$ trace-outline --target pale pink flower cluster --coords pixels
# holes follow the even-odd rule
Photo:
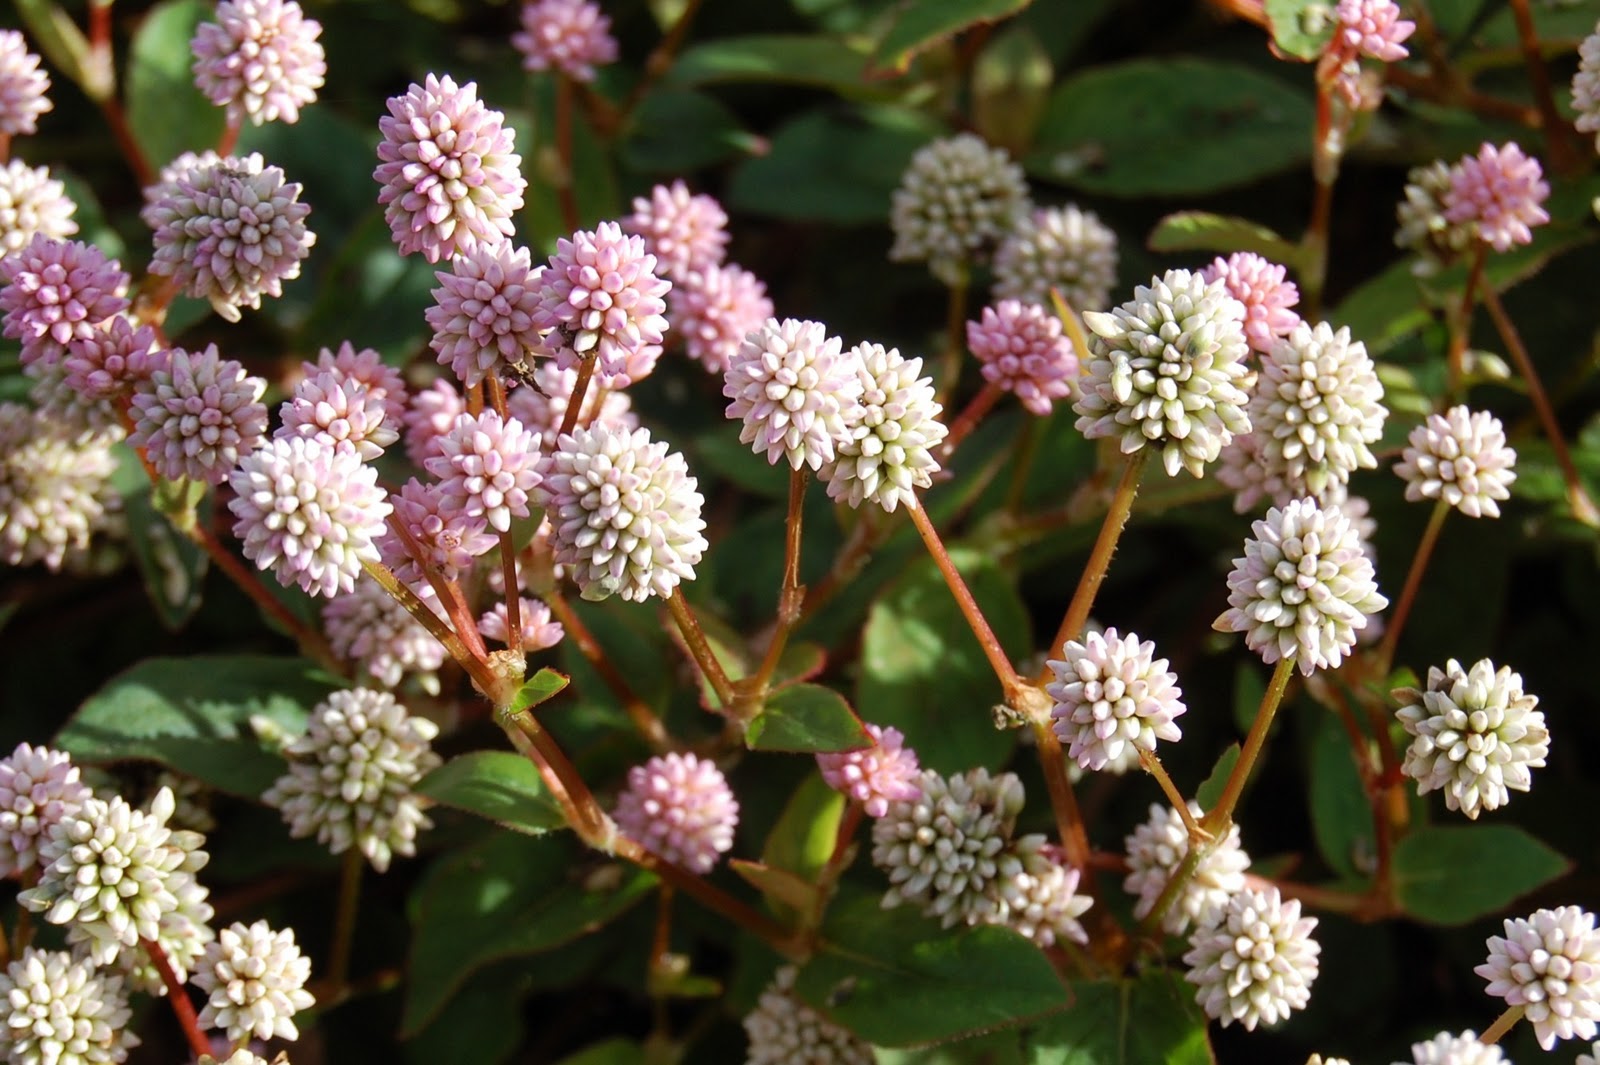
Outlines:
[[[116,438],[104,433],[74,431],[47,413],[12,403],[0,403],[0,562],[16,567],[41,562],[50,570],[60,570],[68,560],[83,557],[94,534],[110,525],[120,499],[109,481],[118,464],[110,446]]]
[[[1550,218],[1542,205],[1550,193],[1538,160],[1525,155],[1516,143],[1497,147],[1485,142],[1476,156],[1465,156],[1451,169],[1451,186],[1444,199],[1445,217],[1451,223],[1476,225],[1480,239],[1499,252],[1506,252],[1515,244],[1528,244],[1533,240],[1531,228],[1548,222]]]
[[[720,769],[708,759],[675,752],[660,756],[630,770],[626,789],[619,795],[613,815],[622,834],[655,854],[699,874],[709,873],[721,855],[732,848],[740,807]]]
[[[892,801],[915,801],[921,794],[921,772],[915,751],[904,745],[904,735],[897,729],[868,723],[864,726],[872,740],[872,744],[859,750],[836,753],[818,753],[815,758],[827,784],[861,805],[867,815],[875,818],[885,816]]]
[[[28,872],[38,866],[40,846],[54,825],[70,813],[74,813],[93,792],[79,779],[79,769],[65,753],[45,747],[34,747],[22,742],[10,755],[0,760],[0,876],[11,877]]]
[[[51,86],[49,76],[41,67],[39,56],[29,51],[22,33],[14,30],[0,30],[0,136],[6,137],[37,133],[37,119],[54,107],[46,94]]]
[[[436,453],[423,464],[428,472],[439,479],[444,509],[484,521],[499,533],[508,531],[512,519],[529,516],[529,495],[542,480],[538,468],[540,439],[514,418],[502,418],[494,410],[486,410],[478,415],[461,415],[453,428],[439,439]]]
[[[88,400],[109,400],[126,395],[165,361],[165,355],[157,351],[155,331],[149,326],[133,326],[125,315],[117,314],[97,328],[90,337],[70,340],[62,361],[63,385]]]
[[[281,432],[307,436],[320,435],[337,445],[353,447],[364,460],[374,460],[399,438],[398,430],[388,422],[384,398],[356,380],[341,377],[333,371],[323,371],[298,383],[292,397],[280,409]]]
[[[1393,469],[1405,481],[1407,500],[1439,499],[1470,517],[1500,517],[1499,502],[1509,499],[1511,483],[1515,480],[1516,451],[1508,446],[1501,422],[1487,411],[1472,412],[1465,406],[1453,407],[1443,415],[1432,414],[1411,432],[1401,460]]]
[[[454,427],[457,420],[466,410],[465,400],[449,380],[441,377],[410,397],[409,405],[403,417],[404,429],[404,445],[410,461],[418,467],[424,467],[428,459],[438,454],[438,441]]]
[[[246,120],[257,126],[270,121],[296,122],[301,108],[314,102],[326,74],[325,53],[319,41],[321,23],[307,18],[296,0],[224,0],[216,6],[215,21],[200,24],[191,43],[197,88],[215,104],[226,107],[229,122],[241,126]]]
[[[769,319],[745,338],[725,371],[723,394],[731,401],[726,411],[727,418],[743,421],[740,440],[775,465],[782,458],[795,470],[807,465],[814,471],[835,460],[836,441],[844,437],[849,407],[859,401],[862,385],[851,357],[841,352],[841,340],[829,336],[822,322]]]
[[[540,276],[540,302],[533,321],[537,329],[548,334],[544,345],[554,353],[558,365],[565,368],[589,358],[596,358],[596,376],[613,379],[609,387],[622,387],[648,374],[660,352],[667,323],[665,296],[672,284],[656,275],[657,258],[646,251],[642,237],[626,234],[616,222],[603,222],[593,231],[581,231],[557,241],[557,250]]]
[[[593,0],[525,0],[520,11],[521,31],[511,36],[512,44],[523,56],[523,68],[530,71],[556,70],[575,81],[588,82],[595,80],[595,67],[615,62],[618,52],[617,43],[610,31],[610,19]]]
[[[1299,899],[1283,899],[1275,886],[1263,891],[1247,890],[1236,893],[1214,915],[1213,922],[1195,931],[1182,961],[1190,967],[1185,979],[1197,986],[1196,1000],[1208,1016],[1221,1022],[1224,1027],[1236,1022],[1253,1031],[1259,1023],[1275,1024],[1309,1002],[1310,986],[1319,974],[1320,946],[1312,937],[1318,918],[1302,916]]]
[[[1200,274],[1207,283],[1222,279],[1231,295],[1245,307],[1244,332],[1250,347],[1257,352],[1269,352],[1277,338],[1287,336],[1302,320],[1292,308],[1299,302],[1299,290],[1293,282],[1286,279],[1287,269],[1252,252],[1238,252],[1226,258],[1219,257]]]
[[[917,505],[916,491],[929,487],[940,466],[934,455],[947,436],[931,378],[922,376],[922,359],[902,357],[897,349],[886,349],[880,344],[861,343],[848,353],[845,360],[855,365],[860,388],[858,399],[846,409],[844,435],[836,440],[836,461],[823,467],[820,475],[827,482],[829,497],[855,507],[870,500],[891,513],[902,503],[911,508]]]
[[[1487,993],[1504,999],[1509,1007],[1522,1006],[1542,1048],[1549,1052],[1558,1040],[1573,1039],[1594,1040],[1600,1020],[1600,934],[1596,934],[1594,914],[1572,905],[1539,910],[1525,919],[1505,919],[1503,936],[1489,937],[1487,960],[1473,970],[1488,982]]]
[[[444,580],[454,580],[471,567],[475,559],[491,551],[499,541],[490,531],[484,513],[470,514],[449,497],[441,484],[422,482],[413,477],[389,498],[394,508],[390,523],[376,542],[381,558],[401,582],[423,589],[418,594],[427,599],[434,593],[423,567],[436,573]],[[410,542],[393,528],[396,524],[403,528]]]
[[[648,198],[636,197],[633,202],[633,213],[622,221],[623,230],[642,237],[647,251],[657,257],[657,273],[680,285],[690,272],[703,271],[723,263],[728,238],[726,213],[718,201],[709,195],[693,195],[683,181],[677,180],[671,186],[656,185]]]
[[[78,206],[66,195],[64,183],[51,177],[48,167],[31,167],[19,159],[14,159],[0,168],[0,258],[21,250],[38,234],[56,240],[64,240],[79,230],[73,216]]]
[[[344,341],[337,349],[321,348],[316,362],[304,362],[301,369],[306,376],[313,377],[322,372],[330,372],[339,382],[354,382],[363,386],[384,404],[384,422],[398,432],[405,423],[407,408],[407,390],[400,371],[386,364],[378,351],[368,348],[356,349],[350,341]]]
[[[1056,702],[1051,712],[1056,736],[1069,745],[1068,753],[1083,769],[1100,770],[1124,757],[1126,747],[1153,752],[1158,740],[1177,741],[1182,735],[1174,719],[1186,712],[1176,675],[1167,669],[1167,659],[1155,659],[1153,641],[1140,641],[1136,634],[1120,635],[1114,627],[1102,633],[1088,632],[1083,641],[1069,640],[1062,648],[1062,659],[1046,663],[1056,677],[1045,689]]]
[[[1069,339],[1064,335],[1060,320],[1040,306],[1007,299],[983,310],[979,321],[968,321],[966,328],[968,346],[979,361],[985,380],[1015,395],[1027,410],[1041,417],[1050,413],[1056,400],[1070,398],[1079,369],[1077,356]]]
[[[550,609],[544,602],[523,597],[519,599],[521,650],[530,653],[548,649],[560,643],[565,634],[564,625],[553,620]],[[481,635],[488,639],[509,643],[509,617],[506,602],[499,601],[479,619],[478,626]]]
[[[152,466],[166,480],[188,478],[214,485],[223,483],[242,457],[263,445],[269,414],[261,400],[267,382],[249,375],[239,362],[222,359],[214,344],[196,352],[173,348],[164,360],[134,391],[130,412],[136,423],[128,438],[131,445],[144,450]]]
[[[452,259],[450,271],[435,272],[441,287],[433,290],[434,305],[426,310],[426,320],[432,332],[430,343],[441,364],[449,367],[466,387],[474,386],[490,375],[504,376],[501,370],[524,366],[541,346],[541,332],[533,323],[539,307],[539,280],[542,269],[532,267],[529,250],[504,241],[491,245],[477,245]]]
[[[674,331],[684,339],[686,353],[713,374],[724,374],[746,336],[772,317],[774,308],[763,282],[751,272],[735,264],[713,265],[689,272],[677,280],[667,297],[668,317]]]
[[[1403,43],[1415,30],[1414,22],[1400,18],[1400,6],[1393,0],[1340,0],[1333,14],[1337,24],[1321,59],[1322,76],[1329,79],[1337,95],[1350,107],[1357,110],[1374,110],[1382,99],[1376,89],[1376,81],[1363,76],[1360,61],[1363,57],[1386,63],[1396,62],[1409,54]]]
[[[323,625],[332,650],[386,688],[396,688],[408,674],[417,676],[425,690],[438,692],[438,680],[432,675],[443,663],[447,653],[437,638],[372,578],[363,576],[355,582],[352,592],[329,599],[322,612]],[[399,498],[391,497],[397,513],[402,509]]]
[[[37,233],[26,247],[0,259],[0,334],[21,342],[24,366],[42,359],[56,361],[65,345],[75,339],[90,339],[98,325],[129,308],[126,293],[130,279],[116,260],[110,260],[95,246],[73,241],[62,241]]]

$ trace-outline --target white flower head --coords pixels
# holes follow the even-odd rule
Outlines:
[[[1499,517],[1498,501],[1509,499],[1509,486],[1515,479],[1516,452],[1507,445],[1502,423],[1489,412],[1471,412],[1464,406],[1457,406],[1442,415],[1434,414],[1412,431],[1395,473],[1406,481],[1407,500],[1440,499],[1470,517]]]
[[[1533,1025],[1540,1045],[1548,1052],[1558,1039],[1595,1039],[1600,1013],[1600,935],[1596,935],[1594,915],[1570,904],[1556,909],[1540,909],[1525,919],[1505,919],[1505,935],[1489,937],[1487,961],[1473,970],[1488,981],[1487,993],[1504,999],[1508,1005],[1525,1007],[1525,1018]]]
[[[929,487],[940,463],[932,455],[947,435],[931,378],[921,376],[922,359],[904,359],[896,349],[885,349],[879,344],[862,343],[846,356],[846,362],[855,366],[861,387],[859,401],[847,408],[847,434],[837,442],[835,462],[822,469],[830,498],[857,507],[870,500],[892,513],[898,505],[916,506],[916,490]]]
[[[0,974],[0,1053],[6,1062],[21,1065],[103,1065],[125,1061],[128,1050],[141,1042],[128,1026],[131,1016],[121,976],[96,970],[92,964],[64,952],[41,950],[29,947]]]
[[[1141,640],[1134,634],[1120,635],[1114,628],[1065,643],[1062,659],[1047,662],[1056,677],[1045,689],[1055,702],[1052,712],[1056,736],[1069,745],[1068,753],[1083,769],[1100,770],[1123,757],[1125,746],[1153,752],[1158,740],[1176,741],[1182,734],[1174,720],[1186,711],[1174,674],[1167,670],[1167,660],[1154,658],[1154,642]]]
[[[748,334],[725,371],[723,395],[731,400],[726,417],[744,422],[739,439],[775,465],[782,457],[795,470],[808,465],[814,472],[835,459],[837,445],[845,439],[863,388],[854,350],[842,355],[840,339],[828,336],[825,326],[818,322],[770,319]]]
[[[221,930],[215,941],[208,945],[194,975],[193,982],[209,996],[198,1018],[201,1027],[222,1029],[234,1043],[253,1037],[260,1039],[297,1039],[299,1032],[293,1020],[294,1014],[314,1006],[315,1000],[303,987],[310,975],[310,962],[300,952],[291,929],[274,931],[265,920],[247,926],[240,922]]]
[[[1140,919],[1150,913],[1170,879],[1187,854],[1190,843],[1187,829],[1177,809],[1152,803],[1149,818],[1127,838],[1125,846],[1129,871],[1123,889],[1139,897],[1133,913]],[[1207,917],[1244,889],[1244,874],[1251,860],[1241,847],[1238,826],[1233,824],[1226,835],[1210,848],[1161,920],[1164,930],[1178,936],[1193,924],[1204,923]],[[1204,815],[1199,806],[1191,801],[1188,808],[1196,821]]]
[[[1299,900],[1283,900],[1275,887],[1264,892],[1251,890],[1237,892],[1215,915],[1215,921],[1197,930],[1190,938],[1191,948],[1182,958],[1190,968],[1185,978],[1198,986],[1196,999],[1209,1017],[1219,1020],[1225,1028],[1236,1021],[1251,1031],[1260,1023],[1275,1024],[1309,1002],[1310,986],[1318,975],[1320,946],[1311,936],[1318,919],[1302,916]]]

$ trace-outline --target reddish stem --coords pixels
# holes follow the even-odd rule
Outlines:
[[[986,382],[984,386],[958,415],[950,425],[947,437],[941,446],[936,457],[942,463],[946,462],[955,449],[992,409],[1003,395],[1005,390],[993,382]]]
[[[212,1054],[213,1048],[199,1026],[197,1015],[184,983],[179,980],[166,953],[157,942],[141,938],[141,944],[155,967],[168,993],[167,997],[189,1044],[197,1058]]]
[[[574,431],[595,370],[595,366],[598,356],[591,352],[590,356],[581,360],[558,435],[566,435]]]
[[[260,581],[258,573],[252,571],[222,545],[202,522],[196,522],[191,538],[201,546],[208,556],[261,610],[289,632],[305,654],[336,675],[343,675],[345,666],[335,655],[323,635],[303,622]]]
[[[556,72],[555,132],[557,153],[561,169],[556,181],[556,189],[564,226],[569,233],[577,231],[580,223],[580,215],[576,198],[574,183],[573,121],[574,99],[574,85],[565,73]],[[570,431],[569,425],[562,431]]]

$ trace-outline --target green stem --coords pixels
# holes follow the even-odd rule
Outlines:
[[[697,619],[678,586],[667,599],[668,606],[690,653],[725,710],[734,704],[734,689],[722,665],[711,648]]]
[[[1386,676],[1392,666],[1399,639],[1417,596],[1422,578],[1437,542],[1445,520],[1452,508],[1448,502],[1440,498],[1436,503],[1417,547],[1400,596],[1376,655],[1380,674]]]
[[[1297,655],[1285,655],[1279,660],[1259,706],[1239,759],[1231,770],[1218,803],[1205,815],[1200,827],[1212,836],[1220,838],[1232,823],[1232,815],[1264,746],[1271,725],[1294,671]]]
[[[360,849],[352,846],[346,850],[341,870],[338,900],[329,965],[329,983],[336,998],[347,987],[365,858]]]
[[[1510,1007],[1500,1015],[1492,1025],[1479,1038],[1479,1042],[1486,1046],[1493,1045],[1509,1032],[1524,1015],[1526,1007],[1520,1005]]]

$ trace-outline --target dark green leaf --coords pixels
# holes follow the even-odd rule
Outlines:
[[[798,976],[797,991],[810,1005],[873,1044],[892,1047],[924,1044],[1022,1023],[1069,1007],[1071,998],[1045,957],[1031,942],[1006,928],[988,927],[947,931],[903,907],[884,911],[875,899],[861,898],[836,905],[824,929],[825,945]]]
[[[643,99],[620,145],[621,158],[630,167],[641,172],[679,175],[724,161],[752,147],[752,137],[745,132],[736,115],[711,95],[689,89],[663,88],[652,92]]]
[[[1352,755],[1350,739],[1332,713],[1319,711],[1320,724],[1312,742],[1310,776],[1310,802],[1313,827],[1318,847],[1330,868],[1342,877],[1351,878],[1370,874],[1375,856],[1372,811],[1367,799],[1361,776]]]
[[[1026,161],[1029,171],[1039,179],[1063,182],[1088,191],[1117,196],[1180,196],[1211,192],[1244,184],[1298,165],[1307,157],[1310,142],[1305,132],[1314,121],[1313,101],[1292,86],[1242,65],[1195,59],[1136,60],[1093,67],[1058,86],[1040,126],[1035,150]]]
[[[123,506],[127,517],[128,541],[147,595],[163,625],[171,631],[180,630],[200,606],[203,582],[208,568],[208,557],[192,540],[181,534],[153,504],[151,487],[132,448],[121,444],[119,462],[138,478],[134,487],[123,495]],[[207,496],[200,501],[197,520],[209,521],[212,500]]]
[[[526,680],[515,696],[509,711],[514,714],[536,707],[552,698],[567,687],[571,680],[568,676],[547,667],[538,670],[533,677]]]
[[[614,1038],[588,1047],[574,1055],[563,1059],[558,1065],[644,1065],[651,1060],[640,1045],[630,1040],[619,1038]]]
[[[522,1000],[527,993],[530,980],[524,968],[516,964],[508,963],[482,969],[474,975],[437,1015],[434,1021],[402,1044],[402,1059],[409,1065],[434,1065],[442,1061],[469,1061],[476,1065],[495,1065],[510,1058],[523,1038]]]
[[[538,771],[528,759],[519,754],[503,751],[479,751],[458,756],[435,769],[415,785],[414,791],[445,805],[490,819],[508,828],[531,835],[538,835],[567,826],[563,815],[541,780]]]
[[[873,59],[874,66],[890,73],[903,74],[916,54],[978,23],[989,23],[1013,16],[1028,6],[1031,0],[943,0],[943,2],[903,4],[879,44]]]
[[[873,605],[862,640],[862,668],[855,705],[870,708],[870,721],[900,729],[925,766],[947,773],[1000,764],[1012,748],[1015,733],[995,729],[990,710],[1002,697],[998,680],[932,560],[923,557]],[[1030,643],[1028,615],[1012,581],[992,560],[958,548],[950,553],[1006,653],[1015,661],[1027,653]]]
[[[1246,219],[1199,211],[1185,211],[1168,215],[1159,222],[1146,241],[1150,250],[1160,252],[1202,251],[1226,254],[1239,251],[1255,252],[1279,264],[1296,266],[1300,255],[1297,245],[1285,239],[1269,228]]]
[[[1330,315],[1333,325],[1349,327],[1354,337],[1364,342],[1372,354],[1382,353],[1428,324],[1432,320],[1426,306],[1419,302],[1419,288],[1408,259],[1393,264],[1348,295]]]
[[[311,708],[333,689],[333,681],[303,659],[247,655],[147,659],[112,679],[85,702],[56,736],[56,745],[82,762],[103,764],[132,760],[152,761],[194,777],[225,792],[248,798],[257,798],[285,769],[281,757],[259,744],[248,723],[259,715],[293,734],[302,731]]]
[[[1070,1007],[1028,1034],[1025,1061],[1032,1065],[1215,1065],[1207,1034],[1207,1021],[1194,1000],[1194,990],[1177,972],[1153,968],[1128,981],[1082,981],[1069,985]]]
[[[1019,1032],[1013,1030],[982,1035],[934,1047],[899,1050],[882,1048],[876,1050],[876,1065],[1024,1065]]]
[[[696,437],[693,442],[694,467],[697,471],[704,468],[744,490],[772,499],[787,499],[789,480],[786,467],[781,470],[766,460],[764,454],[756,454],[749,445],[739,442],[737,433],[731,432],[727,425],[718,425],[712,430]]]
[[[1566,858],[1517,827],[1503,824],[1420,828],[1397,843],[1393,857],[1394,880],[1398,902],[1405,913],[1420,920],[1443,925],[1458,925],[1495,913],[1536,888],[1565,874],[1572,866]]]
[[[794,83],[826,88],[839,87],[852,88],[860,84],[867,57],[838,38],[829,36],[779,35],[752,35],[711,40],[687,48],[674,64],[665,82],[671,85],[692,86],[744,81]]]
[[[1233,743],[1226,748],[1218,759],[1211,773],[1202,783],[1197,790],[1195,800],[1203,811],[1209,811],[1222,795],[1228,778],[1241,755],[1241,747],[1239,743]]]
[[[567,834],[532,839],[516,833],[502,833],[435,862],[417,888],[414,903],[414,928],[401,1034],[422,1030],[469,976],[490,962],[548,951],[605,925],[640,899],[655,882],[652,875],[622,865],[586,866],[580,846]]]
[[[843,697],[831,689],[814,684],[800,683],[774,693],[747,727],[745,740],[750,749],[807,753],[854,750],[870,745],[871,741],[860,720]]]
[[[195,88],[190,45],[196,26],[213,16],[213,6],[203,0],[167,0],[151,9],[140,24],[130,44],[125,87],[127,118],[130,131],[153,169],[159,169],[187,150],[199,150],[216,145],[225,123],[224,114]]]
[[[1335,23],[1328,6],[1323,0],[1265,0],[1265,10],[1274,42],[1282,52],[1306,61],[1317,59],[1331,38]]]

